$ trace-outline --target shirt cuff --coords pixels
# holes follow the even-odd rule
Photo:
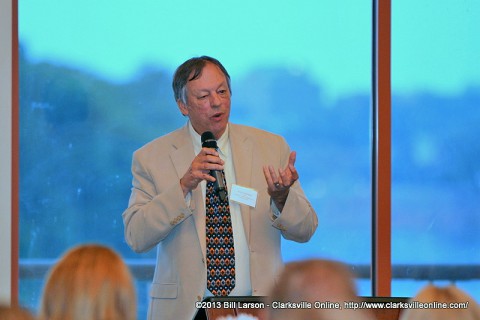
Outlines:
[[[192,194],[191,190],[190,193],[189,191],[185,197],[185,200],[187,207],[190,207],[192,195]]]
[[[272,219],[275,220],[281,215],[281,212],[280,211],[275,204],[273,200],[271,200],[271,209],[273,214],[272,215]]]

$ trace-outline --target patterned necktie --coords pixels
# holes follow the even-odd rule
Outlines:
[[[214,296],[228,296],[235,286],[235,261],[234,242],[229,205],[228,194],[222,200],[214,186],[214,182],[207,182],[206,195],[206,239],[207,277],[207,288]],[[223,170],[222,175],[226,186]]]

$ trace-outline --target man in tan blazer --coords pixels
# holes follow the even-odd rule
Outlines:
[[[301,188],[294,164],[296,156],[282,137],[255,128],[229,123],[231,90],[229,74],[218,60],[204,56],[188,60],[177,69],[173,82],[175,98],[180,110],[189,120],[186,125],[145,145],[134,153],[132,166],[133,186],[128,208],[123,214],[126,241],[135,252],[145,252],[157,246],[157,263],[152,285],[148,319],[192,319],[197,312],[198,303],[211,294],[206,287],[207,282],[205,220],[205,182],[216,180],[208,173],[212,170],[224,170],[227,182],[235,248],[236,285],[230,295],[266,295],[282,268],[281,249],[281,237],[298,242],[307,242],[315,231],[318,223],[316,214]],[[211,131],[218,142],[218,150],[201,147],[200,136],[204,131]]]

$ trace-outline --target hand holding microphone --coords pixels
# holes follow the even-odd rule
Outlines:
[[[184,196],[197,187],[200,182],[204,180],[213,182],[216,179],[216,184],[215,189],[219,191],[221,189],[226,190],[223,181],[222,173],[224,161],[220,158],[216,148],[217,148],[214,136],[210,131],[211,136],[207,135],[204,139],[202,137],[202,149],[193,160],[187,171],[180,180],[180,185],[183,191]],[[217,186],[218,181],[220,181],[221,185]]]

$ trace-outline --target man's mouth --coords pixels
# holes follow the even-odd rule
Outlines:
[[[216,120],[220,119],[222,117],[222,113],[217,113],[213,115],[212,118]]]

